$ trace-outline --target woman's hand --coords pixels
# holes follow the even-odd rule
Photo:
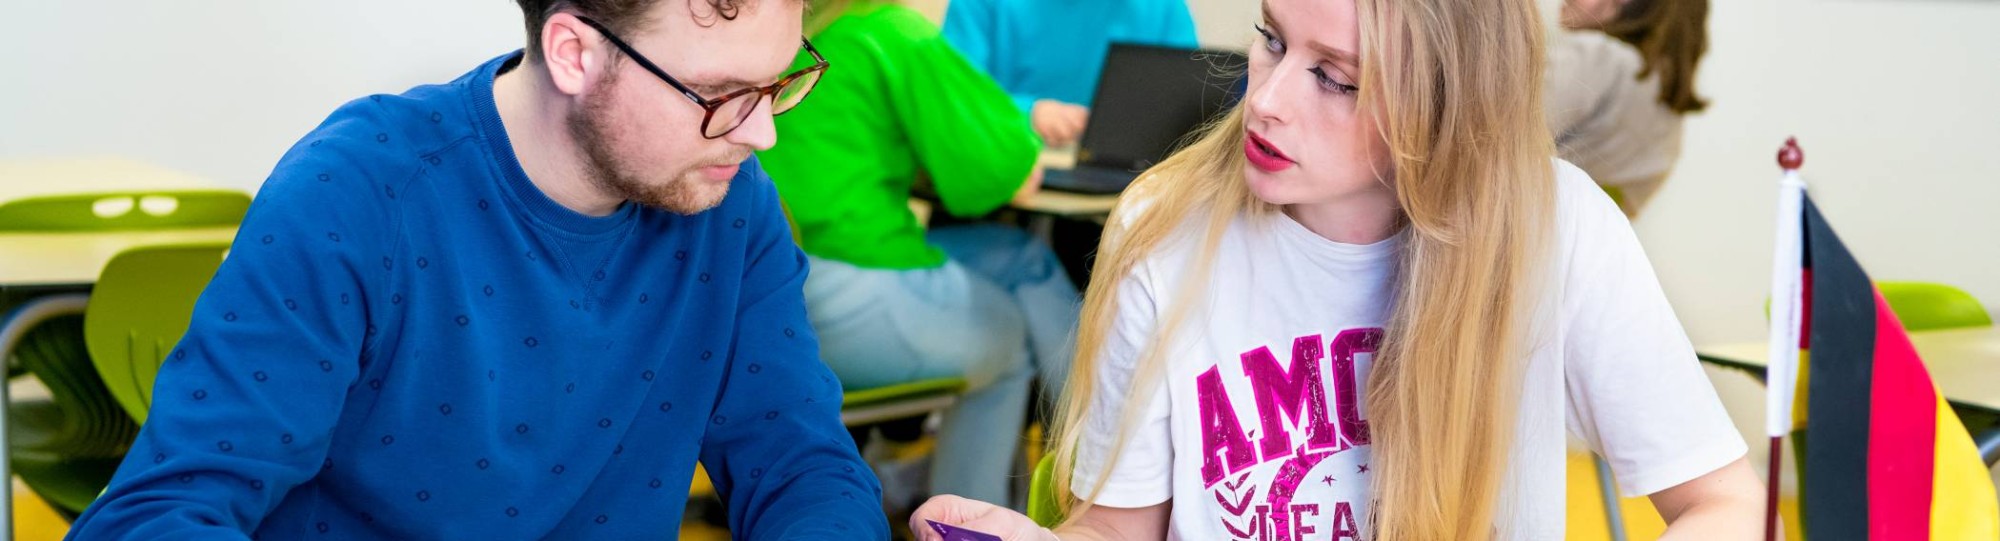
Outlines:
[[[926,521],[933,521],[995,535],[1006,541],[1060,541],[1049,530],[1038,525],[1022,514],[1000,506],[950,495],[935,496],[914,511],[910,520],[910,528],[919,541],[943,541],[938,533],[931,529]]]

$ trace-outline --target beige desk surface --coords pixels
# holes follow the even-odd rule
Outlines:
[[[86,233],[0,233],[0,287],[67,285],[85,285],[95,283],[106,263],[117,254],[129,248],[146,245],[220,241],[227,242],[233,239],[237,228],[232,226],[153,231],[92,232]]]
[[[1100,195],[1082,194],[1043,189],[1038,191],[1026,201],[1010,204],[1015,208],[1028,211],[1062,216],[1103,218],[1109,214],[1118,201],[1118,195]],[[1041,164],[1048,169],[1069,169],[1074,167],[1076,150],[1074,146],[1065,148],[1044,149],[1041,154]]]
[[[2000,412],[2000,327],[1913,332],[1909,335],[1932,378],[1950,402]],[[1738,368],[1761,371],[1767,366],[1767,344],[1763,342],[1747,342],[1697,347],[1698,356],[1705,361]]]
[[[0,203],[32,197],[65,194],[126,192],[158,190],[162,191],[225,188],[219,184],[194,175],[122,158],[103,157],[98,158],[26,159],[0,160]]]

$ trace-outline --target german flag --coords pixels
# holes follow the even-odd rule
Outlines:
[[[1995,487],[1972,439],[1933,382],[1896,315],[1791,173],[1796,199],[1781,198],[1781,213],[1796,200],[1798,243],[1792,271],[1796,287],[1777,290],[1795,292],[1795,304],[1774,303],[1773,311],[1797,312],[1796,339],[1774,333],[1773,338],[1804,347],[1806,354],[1783,357],[1800,361],[1782,372],[1774,361],[1770,389],[1796,390],[1797,397],[1773,397],[1773,402],[1804,407],[1771,424],[1776,437],[1803,423],[1805,448],[1800,473],[1802,515],[1806,533],[1817,539],[1919,540],[2000,540],[2000,503],[1996,503]]]

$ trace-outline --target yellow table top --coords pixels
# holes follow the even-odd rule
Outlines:
[[[222,189],[227,187],[194,175],[122,158],[104,157],[98,158],[26,159],[0,160],[0,203],[33,197],[85,193],[100,193],[205,189]]]
[[[2000,412],[2000,327],[1977,328],[1913,332],[1909,336],[1934,381],[1948,400],[1954,403]],[[1767,366],[1768,344],[1760,341],[1717,345],[1697,348],[1698,356],[1707,361],[1743,368],[1760,370]]]
[[[230,226],[150,231],[32,233],[0,233],[0,287],[31,286],[82,285],[94,284],[102,270],[112,257],[125,250],[136,246],[198,242],[232,241],[237,228]]]

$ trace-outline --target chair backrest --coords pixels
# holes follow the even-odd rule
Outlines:
[[[151,402],[153,381],[163,361],[187,329],[196,300],[218,268],[229,245],[224,242],[137,247],[115,256],[107,265],[93,291],[85,319],[85,338],[90,356],[111,394],[134,419],[143,425]]]
[[[1898,282],[1882,281],[1875,284],[1897,317],[1909,331],[1915,331],[1992,326],[1992,320],[1980,301],[1965,291],[1949,285],[1923,282]]]
[[[1031,477],[1027,502],[1026,514],[1032,520],[1043,527],[1052,528],[1063,520],[1063,512],[1057,508],[1052,477],[1054,464],[1052,455],[1044,455],[1038,463]]]
[[[1879,281],[1874,283],[1907,331],[1919,331],[1992,326],[1992,320],[1984,307],[1975,297],[1956,287],[1939,283]],[[1767,320],[1770,312],[1770,299],[1766,297],[1764,309]]]
[[[1622,189],[1616,186],[1601,184],[1599,186],[1614,202],[1622,208],[1624,205],[1624,197]]]
[[[240,191],[220,190],[168,190],[170,191],[57,195],[25,198],[0,204],[0,231],[19,232],[91,231],[135,230],[230,225],[240,223],[251,202],[250,196]]]

